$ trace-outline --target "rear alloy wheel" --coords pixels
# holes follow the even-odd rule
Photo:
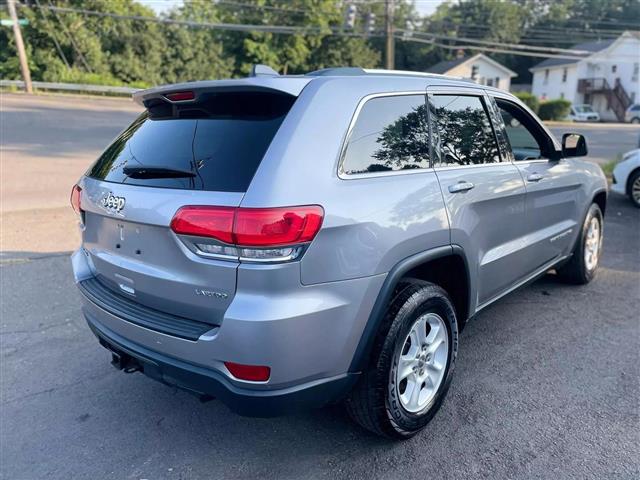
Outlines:
[[[392,382],[397,390],[396,394],[402,406],[408,411],[414,413],[423,409],[434,397],[443,379],[447,362],[449,347],[447,329],[443,319],[437,313],[426,313],[415,322],[406,338],[395,362],[395,382]]]
[[[597,204],[593,203],[590,207],[582,227],[580,236],[574,248],[571,259],[556,271],[560,278],[568,283],[579,284],[587,284],[595,277],[602,251],[603,229],[603,217],[602,212]]]
[[[637,171],[630,177],[629,182],[628,193],[630,198],[636,207],[640,208],[640,171]]]
[[[346,401],[347,410],[353,419],[368,430],[380,435],[396,439],[410,438],[424,428],[441,406],[450,385],[457,352],[458,332],[455,310],[446,292],[437,285],[409,278],[399,287],[395,297],[391,302],[377,334],[370,361],[360,380]]]

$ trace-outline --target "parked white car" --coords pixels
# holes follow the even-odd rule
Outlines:
[[[594,111],[591,105],[585,104],[578,105],[572,105],[570,111],[568,118],[569,119],[576,122],[600,122],[600,117],[598,112]]]
[[[626,110],[625,115],[625,122],[637,124],[640,123],[640,104],[633,104]]]
[[[615,167],[613,171],[613,182],[611,190],[623,195],[628,195],[636,207],[640,208],[640,147],[625,154],[620,162]]]

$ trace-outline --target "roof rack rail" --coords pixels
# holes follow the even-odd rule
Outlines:
[[[364,75],[367,73],[364,69],[357,67],[336,67],[332,68],[327,68],[314,71],[304,74],[307,76],[355,76]]]
[[[400,70],[372,69],[368,69],[356,67],[337,67],[333,68],[327,68],[307,73],[306,76],[354,76],[373,75],[396,76],[406,76],[438,78],[449,78],[462,79],[462,77],[425,72],[420,72]]]
[[[250,77],[269,76],[279,76],[279,73],[272,68],[266,65],[260,64],[253,65],[251,70]]]

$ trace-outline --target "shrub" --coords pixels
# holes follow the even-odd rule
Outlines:
[[[534,113],[538,113],[540,103],[537,97],[531,93],[527,92],[517,92],[513,94],[530,108]]]
[[[556,100],[551,100],[540,103],[538,113],[539,117],[543,120],[562,120],[566,118],[570,110],[571,102],[563,99],[558,99]]]

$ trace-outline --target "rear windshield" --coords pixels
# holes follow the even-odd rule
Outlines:
[[[90,177],[110,182],[152,187],[231,192],[242,192],[246,191],[266,151],[295,99],[288,95],[259,92],[210,93],[196,103],[175,105],[159,100],[139,117],[106,149],[87,173]],[[139,169],[150,169],[140,174]]]

